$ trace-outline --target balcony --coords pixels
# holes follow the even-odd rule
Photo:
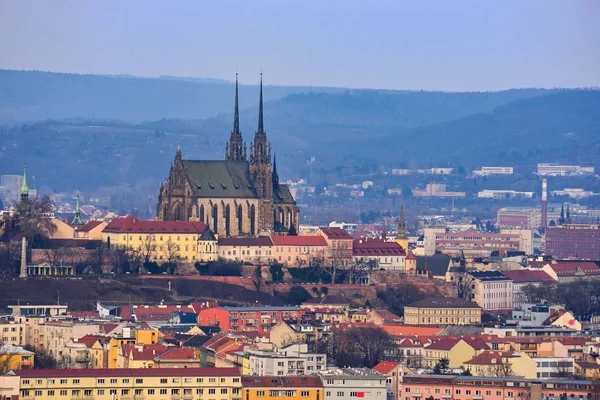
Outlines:
[[[412,393],[411,396],[415,398],[420,398],[424,395],[421,393]]]

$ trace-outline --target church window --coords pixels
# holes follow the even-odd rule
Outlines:
[[[255,222],[256,214],[255,207],[253,204],[250,208],[250,233],[251,235],[255,235],[256,229],[256,225],[255,227],[256,220]]]
[[[242,205],[240,204],[237,209],[238,228],[238,234],[241,235],[243,231],[243,212]]]
[[[213,232],[218,233],[218,205],[214,204],[216,205],[213,205],[213,217],[212,215],[213,221]]]
[[[225,207],[225,232],[226,236],[230,236],[230,206],[228,203]]]
[[[204,205],[200,205],[199,210],[199,220],[203,222],[204,222]]]

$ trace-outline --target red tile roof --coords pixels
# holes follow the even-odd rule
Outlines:
[[[407,336],[422,335],[433,336],[437,335],[445,329],[440,327],[424,326],[398,325],[391,324],[387,324],[382,327],[391,335],[402,336]]]
[[[396,315],[388,310],[384,309],[376,309],[372,311],[374,313],[382,319],[384,325],[398,323],[402,322],[402,318]]]
[[[406,257],[406,260],[416,260],[416,258],[412,250],[409,250]]]
[[[382,361],[372,368],[372,369],[380,373],[384,374],[384,375],[389,373],[400,365],[400,363],[398,362],[386,361]]]
[[[156,377],[207,376],[213,376],[218,377],[231,376],[235,377],[240,375],[238,368],[139,368],[137,369],[33,369],[15,370],[15,374],[23,378],[67,378],[90,377]]]
[[[550,263],[549,265],[555,273],[559,276],[567,276],[574,275],[577,271],[581,271],[585,273],[585,275],[600,275],[600,269],[596,263],[592,261],[557,261],[556,264]]]
[[[313,235],[309,236],[271,236],[274,245],[279,246],[327,246],[327,243],[323,237],[319,235]]]
[[[196,233],[201,234],[206,228],[205,222],[189,221],[154,221],[140,220],[132,216],[126,216],[128,217],[115,218],[104,228],[103,232],[114,233]]]
[[[534,282],[553,281],[555,280],[545,272],[540,270],[507,270],[502,272],[502,274],[512,279],[514,283],[525,283]]]
[[[320,228],[321,231],[330,239],[337,239],[352,240],[352,236],[345,230],[340,228]]]
[[[169,350],[167,347],[161,344],[144,345],[126,344],[123,347],[123,352],[127,358],[130,358],[134,360],[146,360],[144,361],[154,360],[154,359]]]
[[[323,387],[320,377],[308,376],[297,376],[281,377],[259,376],[246,376],[242,378],[242,386],[246,388],[258,388],[267,387],[271,388],[280,387],[300,388],[305,387]]]
[[[94,221],[89,221],[75,230],[78,232],[88,232],[95,228],[104,222],[105,221],[92,220]]]
[[[160,321],[167,320],[174,312],[178,311],[196,313],[195,308],[191,305],[185,305],[181,306],[173,305],[159,305],[149,306],[142,305],[138,306],[134,306],[134,312],[137,321]]]
[[[502,364],[503,359],[507,358],[512,356],[512,353],[508,352],[492,351],[483,351],[483,352],[469,360],[465,362],[465,364],[478,365],[485,365]]]
[[[71,311],[70,314],[73,319],[99,318],[99,313],[96,311]]]
[[[397,242],[389,242],[376,238],[362,238],[353,240],[353,255],[358,256],[364,255],[366,256],[370,255],[374,256],[383,255],[390,255],[405,256],[406,254],[405,250]]]
[[[168,361],[177,360],[199,360],[197,353],[191,348],[172,348],[161,354],[156,357],[156,359],[161,360],[170,360]]]

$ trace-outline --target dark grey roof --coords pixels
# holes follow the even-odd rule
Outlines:
[[[497,271],[474,271],[469,273],[473,278],[483,281],[492,281],[511,280],[510,278],[502,274],[501,272]]]
[[[450,264],[450,257],[446,255],[442,254],[435,254],[432,256],[416,256],[417,264],[417,270],[421,271],[430,270],[433,276],[444,276],[446,273]]]
[[[406,307],[415,307],[438,308],[480,308],[477,304],[457,298],[437,296],[431,297],[412,303]]]
[[[483,327],[479,326],[465,325],[448,325],[440,332],[439,336],[452,335],[479,335],[484,331]]]
[[[187,171],[188,178],[196,192],[196,196],[202,198],[256,198],[257,196],[249,171],[249,163],[241,161],[197,160],[182,160]]]
[[[273,203],[276,204],[295,204],[295,201],[289,189],[288,185],[284,185],[280,184],[278,187],[278,189],[274,191],[273,196]]]
[[[203,241],[217,241],[217,239],[212,231],[207,227],[202,233],[200,237],[200,240]]]

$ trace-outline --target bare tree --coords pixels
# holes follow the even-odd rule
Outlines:
[[[262,275],[262,269],[260,265],[257,265],[252,275],[252,281],[255,287],[257,292],[260,292],[260,290],[264,282]]]
[[[361,283],[366,281],[370,281],[370,278],[372,271],[378,269],[379,264],[377,259],[370,259],[360,258],[353,263],[349,271],[349,283],[354,283],[352,284]]]
[[[102,274],[102,268],[105,264],[109,254],[111,250],[106,243],[102,243],[92,251],[89,253],[87,261],[92,268],[95,274]]]
[[[176,262],[179,258],[180,254],[179,249],[179,245],[178,245],[170,239],[169,239],[166,244],[164,248],[165,259],[167,263],[176,263]]]
[[[455,280],[457,287],[457,293],[458,297],[464,300],[468,301],[472,301],[473,295],[474,278],[466,271],[463,272],[455,273]]]
[[[341,346],[343,351],[349,350],[354,352],[358,355],[364,366],[371,368],[384,358],[384,356],[393,345],[390,335],[381,327],[357,327],[348,329],[339,334],[342,339]]]
[[[72,265],[77,255],[77,251],[71,247],[62,246],[51,249],[49,248],[44,249],[42,258],[44,262],[48,263],[50,267],[55,268],[60,267],[66,265]]]
[[[11,241],[6,243],[0,243],[0,275],[11,275],[16,273],[18,266],[18,262],[21,256],[21,243],[15,241]]]
[[[157,247],[156,243],[155,242],[150,235],[148,235],[145,240],[142,246],[141,252],[141,256],[144,263],[146,263],[150,262],[152,258],[155,254]]]
[[[501,362],[488,366],[487,370],[486,375],[492,377],[507,377],[514,376],[514,372],[512,368],[512,365],[506,362],[502,361]]]
[[[108,260],[112,268],[112,272],[116,275],[123,273],[126,266],[128,266],[129,258],[129,252],[127,248],[123,246],[113,246],[107,253]]]
[[[27,238],[28,243],[32,246],[39,244],[57,230],[50,217],[53,211],[53,206],[50,197],[47,195],[41,198],[32,198],[17,204],[15,215],[17,228],[20,233]]]
[[[10,354],[8,346],[4,345],[4,342],[2,341],[2,337],[0,337],[0,375],[4,375],[10,371],[13,362],[14,356],[13,354]]]

